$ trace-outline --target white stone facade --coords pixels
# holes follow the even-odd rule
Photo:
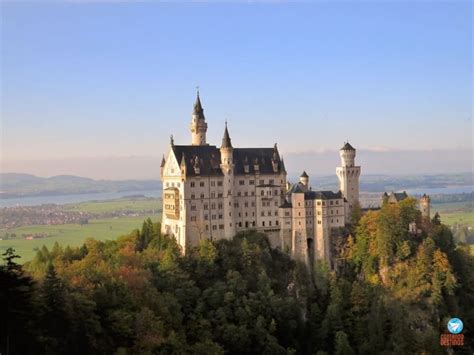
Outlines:
[[[329,191],[312,191],[309,185],[309,178],[305,172],[297,184],[291,185],[287,184],[287,175],[283,160],[280,156],[276,145],[270,148],[233,148],[226,124],[221,148],[206,143],[207,124],[198,94],[194,108],[190,127],[191,133],[191,145],[175,145],[172,138],[168,152],[161,165],[161,174],[163,185],[163,204],[162,233],[174,235],[184,253],[188,248],[197,246],[202,239],[216,240],[233,237],[237,232],[252,229],[263,232],[268,235],[271,245],[287,251],[296,259],[309,263],[317,259],[325,260],[330,264],[331,254],[331,238],[342,230],[348,221],[347,212],[350,203],[358,202],[358,179],[361,167],[354,167],[355,149],[349,155],[341,148],[341,160],[344,155],[344,165],[337,171],[343,190],[336,193]]]

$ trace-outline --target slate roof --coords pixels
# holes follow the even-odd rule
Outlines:
[[[324,200],[329,199],[339,199],[343,198],[341,191],[336,192],[336,193],[332,191],[308,191],[306,192],[305,193],[305,200],[311,200],[320,199]]]
[[[402,191],[404,192],[392,192],[389,194],[388,195],[386,191],[382,197],[384,199],[388,199],[389,202],[397,202],[397,203],[407,198],[408,198],[408,193],[407,195],[406,191]]]
[[[196,101],[194,105],[193,114],[198,116],[199,119],[205,120],[205,119],[202,106],[200,99],[199,92],[197,92],[197,94]]]
[[[303,172],[300,177],[307,178],[309,177],[306,172],[307,171],[303,171]]]
[[[221,161],[220,149],[212,145],[197,146],[189,145],[173,145],[172,148],[177,161],[181,163],[184,155],[184,161],[186,168],[186,172],[187,176],[192,176],[196,175],[205,176],[222,176],[223,174],[220,167]],[[284,172],[280,157],[276,148],[233,148],[234,175],[245,175],[244,165],[248,164],[249,168],[249,174],[254,174],[255,170],[254,166],[256,161],[259,164],[259,174],[277,174]],[[200,173],[195,175],[194,167],[198,158]],[[273,169],[272,158],[278,163],[277,173]]]
[[[342,148],[339,150],[350,150],[355,151],[355,148],[348,142],[346,142]]]
[[[227,122],[225,126],[224,136],[223,136],[221,148],[232,148],[231,140],[229,134],[227,127]]]

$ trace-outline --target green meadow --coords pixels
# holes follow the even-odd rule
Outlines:
[[[147,198],[127,199],[122,199],[99,201],[91,201],[72,204],[64,205],[64,210],[94,213],[119,212],[135,212],[152,211],[153,213],[161,211],[161,199],[155,198]]]
[[[62,245],[79,246],[88,238],[94,238],[98,240],[111,240],[128,233],[137,228],[141,228],[142,224],[145,219],[150,218],[155,222],[160,221],[161,211],[161,199],[153,198],[124,198],[113,200],[84,202],[64,205],[63,210],[88,212],[99,215],[110,212],[115,212],[140,213],[142,216],[123,216],[112,218],[102,218],[90,219],[88,224],[38,225],[24,226],[8,230],[9,234],[16,234],[17,238],[5,240],[0,240],[0,255],[9,247],[15,248],[17,254],[21,256],[20,262],[23,263],[32,259],[35,254],[37,249],[45,245],[49,248],[56,242]],[[23,235],[44,234],[46,237],[30,240],[26,240]],[[0,238],[4,237],[6,230],[0,231]]]
[[[7,248],[12,247],[15,249],[17,254],[21,256],[20,262],[23,263],[30,260],[34,257],[36,250],[44,245],[50,248],[57,242],[62,245],[79,246],[88,238],[94,238],[100,240],[107,240],[114,239],[122,235],[127,234],[136,228],[140,228],[144,220],[149,217],[155,222],[159,221],[159,215],[151,215],[150,216],[128,217],[90,220],[89,224],[82,225],[76,224],[53,225],[51,226],[41,225],[20,227],[9,231],[12,233],[16,233],[18,237],[24,234],[40,233],[44,233],[47,237],[31,240],[27,240],[23,238],[19,238],[4,240],[0,240],[0,253],[3,253]]]
[[[472,203],[468,202],[457,202],[453,203],[446,203],[434,204],[432,207],[432,215],[437,212],[440,214],[441,219],[442,223],[449,225],[460,224],[468,226],[474,227],[474,211]]]

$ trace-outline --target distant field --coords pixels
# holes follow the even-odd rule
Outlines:
[[[161,199],[155,198],[123,198],[113,200],[81,202],[62,206],[64,210],[93,213],[97,215],[97,219],[90,219],[88,224],[37,225],[25,226],[8,230],[9,234],[15,233],[19,238],[4,240],[0,240],[0,254],[9,247],[13,247],[22,258],[20,262],[25,262],[32,259],[36,253],[35,249],[40,248],[44,245],[51,247],[57,242],[64,246],[68,245],[73,246],[77,246],[82,244],[84,240],[90,237],[100,240],[114,239],[130,232],[134,229],[140,228],[144,220],[150,217],[154,222],[159,221],[161,213]],[[142,216],[123,216],[112,218],[104,218],[99,215],[113,212],[138,213]],[[27,240],[21,236],[30,234],[45,234],[47,237],[31,240]],[[0,231],[0,237],[3,237],[5,231]]]
[[[64,206],[65,210],[78,211],[93,213],[102,213],[111,212],[130,211],[135,212],[148,211],[152,211],[156,213],[161,211],[161,199],[155,198],[126,199],[125,199],[110,200],[102,201],[90,201],[66,205]]]
[[[466,202],[457,202],[453,203],[434,204],[432,207],[432,215],[437,212],[440,214],[442,222],[448,225],[458,224],[462,224],[468,226],[474,227],[474,211],[472,203]]]

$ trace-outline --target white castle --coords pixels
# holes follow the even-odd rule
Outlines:
[[[320,259],[331,263],[331,239],[340,234],[350,219],[351,211],[359,202],[359,186],[360,166],[355,166],[356,150],[347,142],[340,150],[341,166],[336,169],[340,184],[340,191],[314,191],[310,188],[308,175],[304,172],[297,184],[287,185],[287,175],[283,159],[280,155],[276,144],[269,148],[233,148],[226,123],[221,146],[209,145],[206,140],[207,125],[198,92],[190,124],[191,145],[175,145],[172,136],[169,149],[161,164],[161,177],[163,185],[163,199],[162,232],[174,236],[185,254],[188,248],[197,246],[202,239],[216,240],[231,238],[238,232],[251,229],[263,232],[267,235],[272,246],[289,252],[294,258],[307,263]]]

